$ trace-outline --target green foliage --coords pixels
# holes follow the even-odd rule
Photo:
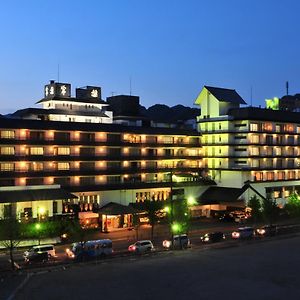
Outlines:
[[[251,214],[254,221],[254,223],[261,217],[262,213],[262,205],[260,201],[256,195],[253,195],[249,200],[247,204],[247,206],[251,208]]]
[[[22,236],[23,232],[23,227],[11,214],[10,217],[6,218],[5,219],[0,221],[0,242],[2,246],[9,250],[10,259],[11,265],[12,270],[15,270],[15,265],[14,256],[13,254],[14,250],[18,245]]]
[[[291,216],[296,217],[300,217],[300,200],[298,194],[295,192],[289,196],[288,201],[285,207],[286,210]]]
[[[267,199],[263,199],[262,206],[263,215],[267,222],[268,222],[271,224],[275,222],[278,217],[280,208],[277,205],[275,200],[271,198],[265,198]]]
[[[180,234],[187,233],[189,229],[190,223],[190,212],[187,199],[177,199],[173,201],[172,201],[169,206],[170,206],[169,221],[170,222],[172,231],[176,234]]]

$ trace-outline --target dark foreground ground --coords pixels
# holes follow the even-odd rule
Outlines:
[[[239,242],[229,248],[211,249],[194,249],[183,251],[167,252],[141,257],[129,257],[112,260],[102,261],[97,264],[78,265],[65,269],[54,270],[46,273],[33,275],[22,290],[17,294],[16,299],[115,299],[232,299],[300,299],[300,237],[279,239],[256,243],[249,242]]]

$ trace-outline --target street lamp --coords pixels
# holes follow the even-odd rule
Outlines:
[[[37,229],[38,237],[38,245],[40,245],[40,234],[41,224],[40,223],[36,223],[35,226],[36,231]]]
[[[38,217],[39,223],[41,220],[41,216],[42,218],[42,220],[45,213],[45,208],[43,207],[38,207],[37,211],[38,213]]]
[[[189,198],[188,196],[187,202],[188,206],[193,206],[197,204],[197,202],[194,197],[190,196]]]

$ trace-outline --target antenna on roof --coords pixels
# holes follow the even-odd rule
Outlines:
[[[57,76],[58,84],[60,81],[60,66],[58,62]]]
[[[129,81],[130,85],[130,97],[132,94],[132,84],[131,75],[129,79],[131,80],[129,80],[130,82]]]
[[[289,93],[289,83],[290,82],[286,81],[286,95],[290,94]]]

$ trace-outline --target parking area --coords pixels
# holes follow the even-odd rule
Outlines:
[[[93,298],[97,295],[109,299],[201,299],[231,299],[235,298],[246,299],[283,299],[287,297],[291,299],[300,299],[300,262],[299,258],[300,237],[296,235],[292,237],[269,239],[268,242],[256,242],[234,243],[235,246],[210,248],[202,247],[184,251],[174,251],[164,252],[160,255],[149,255],[142,257],[128,257],[120,259],[99,262],[95,264],[80,264],[69,268],[52,270],[53,272],[38,273],[30,279],[30,284],[26,285],[16,299],[58,299],[69,297],[76,299]]]

